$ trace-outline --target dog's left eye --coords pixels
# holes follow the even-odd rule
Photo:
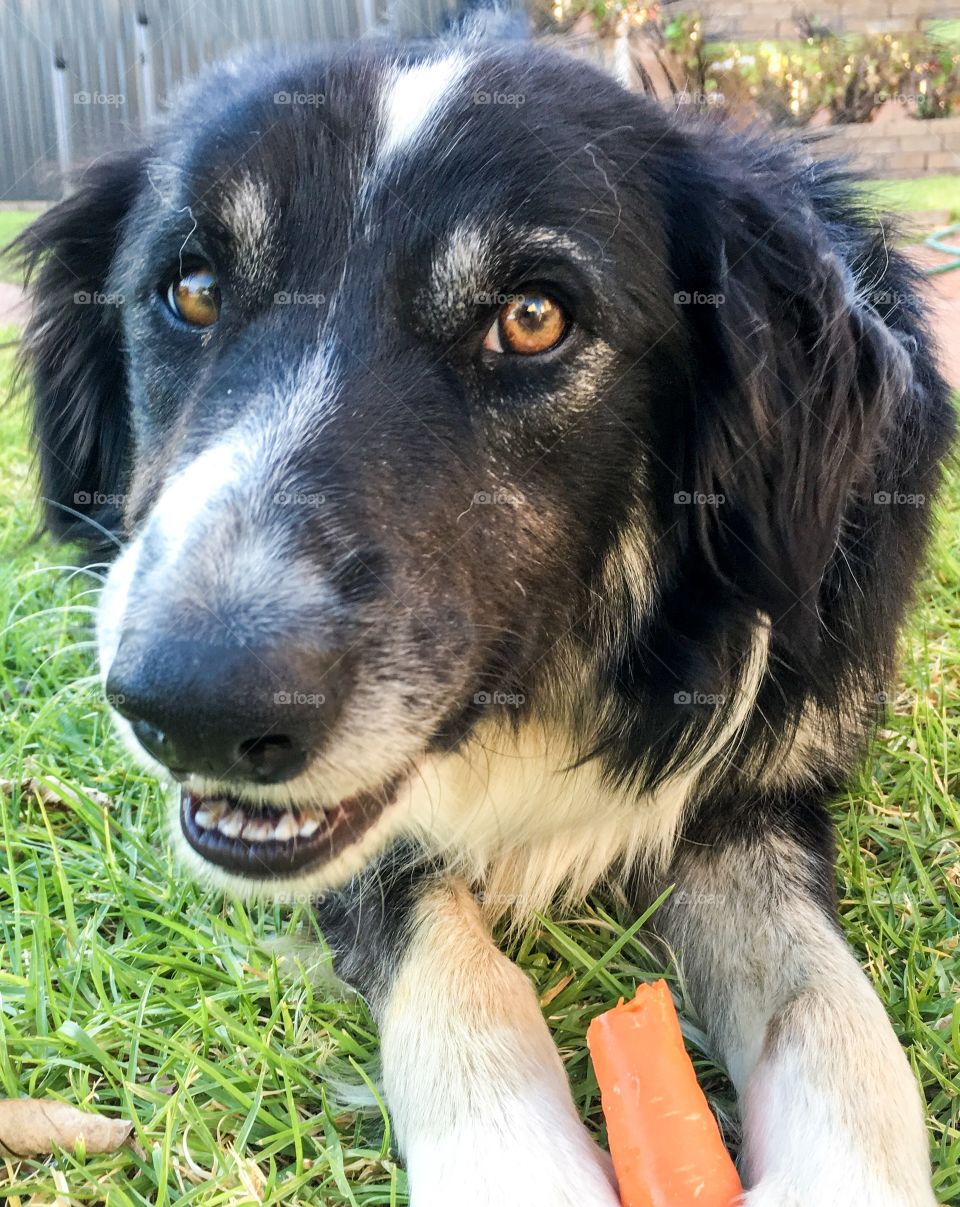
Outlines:
[[[179,318],[190,326],[202,328],[211,326],[218,321],[220,314],[220,291],[216,276],[208,266],[199,266],[175,278],[168,286],[166,298],[170,310]]]
[[[526,293],[513,298],[502,307],[488,331],[483,344],[485,350],[500,353],[512,353],[529,356],[549,351],[561,342],[568,330],[568,319],[560,305],[546,294]]]

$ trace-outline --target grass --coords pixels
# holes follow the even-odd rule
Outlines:
[[[36,217],[37,211],[9,210],[0,210],[0,248],[6,246],[23,228],[29,221]],[[20,284],[20,276],[17,270],[0,258],[0,282]]]
[[[309,917],[208,898],[176,872],[165,845],[161,798],[153,783],[131,769],[111,734],[94,681],[90,625],[98,580],[69,570],[69,553],[28,541],[34,516],[22,414],[12,407],[0,413],[0,609],[6,617],[0,661],[0,774],[18,784],[28,776],[60,776],[79,793],[75,803],[46,803],[34,792],[0,794],[0,1095],[46,1095],[135,1122],[134,1143],[111,1155],[3,1163],[0,1167],[0,1196],[11,1202],[158,1204],[386,1205],[406,1203],[406,1175],[391,1154],[389,1127],[380,1110],[347,1106],[332,1087],[361,1079],[375,1064],[377,1038],[363,1003],[322,985],[303,939],[312,937]],[[960,476],[952,477],[931,562],[905,642],[902,679],[884,739],[836,807],[840,836],[838,880],[843,926],[888,1009],[926,1097],[938,1196],[943,1203],[960,1202],[960,807],[956,798],[960,743]],[[583,1116],[599,1128],[596,1089],[583,1037],[589,1019],[661,969],[643,942],[592,902],[574,917],[550,919],[512,951],[537,985]],[[726,1082],[711,1057],[693,1016],[684,1023],[697,1066],[730,1138],[736,1140],[735,1114]],[[0,360],[0,378],[10,371],[8,354]]]
[[[895,212],[907,214],[928,211],[946,211],[950,216],[948,221],[955,222],[960,221],[960,176],[933,176],[915,179],[889,180],[878,181],[868,186],[881,207]]]

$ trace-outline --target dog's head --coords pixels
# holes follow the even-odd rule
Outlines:
[[[198,867],[221,869],[228,883],[323,886],[342,878],[406,825],[426,769],[459,753],[491,725],[550,721],[574,735],[574,753],[643,762],[632,715],[646,698],[650,746],[679,742],[696,708],[656,721],[656,701],[685,687],[679,666],[721,613],[767,617],[800,654],[848,493],[885,415],[882,382],[902,367],[874,313],[850,305],[850,281],[814,214],[794,152],[765,149],[751,176],[729,162],[761,153],[734,132],[676,120],[580,63],[540,51],[462,47],[420,53],[370,52],[216,72],[191,91],[148,148],[93,165],[72,195],[33,225],[20,249],[33,264],[34,315],[24,345],[36,388],[36,424],[49,526],[70,537],[120,531],[125,538],[102,597],[98,642],[108,698],[133,749],[185,783],[176,828]],[[655,627],[680,633],[670,665],[657,665]]]

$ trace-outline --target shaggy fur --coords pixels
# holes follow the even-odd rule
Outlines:
[[[92,165],[69,198],[41,217],[18,241],[36,307],[24,338],[48,524],[58,536],[122,541],[100,608],[100,661],[121,730],[138,758],[254,818],[314,806],[348,835],[289,876],[215,867],[184,840],[174,800],[173,838],[193,871],[236,891],[314,897],[342,973],[367,995],[382,1025],[387,1092],[409,1160],[414,1204],[613,1205],[608,1169],[578,1125],[529,987],[493,947],[488,923],[613,881],[641,905],[671,881],[679,889],[658,916],[742,1096],[750,1205],[932,1204],[920,1106],[905,1059],[834,924],[830,800],[877,722],[953,422],[911,269],[838,167],[813,161],[803,143],[671,113],[553,51],[461,43],[418,50],[370,47],[213,71],[189,91],[146,146]],[[551,294],[571,318],[564,342],[538,358],[495,354],[483,342],[505,298],[532,289]],[[176,320],[165,301],[167,285],[192,264],[213,265],[223,298],[220,322],[201,333]],[[305,754],[295,771],[261,783],[222,754],[278,735]]]

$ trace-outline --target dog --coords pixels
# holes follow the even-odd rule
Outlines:
[[[464,40],[330,49],[212,69],[141,146],[103,157],[18,239],[34,302],[21,353],[32,383],[46,525],[58,537],[118,548],[98,606],[98,645],[106,697],[133,758],[178,786],[169,821],[175,846],[192,873],[231,892],[314,901],[339,974],[367,998],[381,1031],[384,1088],[416,1207],[616,1207],[611,1166],[582,1125],[530,983],[493,943],[491,925],[606,886],[638,910],[673,885],[651,925],[678,956],[691,997],[738,1092],[744,1131],[742,1170],[748,1207],[927,1207],[934,1203],[923,1111],[904,1052],[836,923],[830,805],[880,717],[900,626],[918,575],[952,418],[913,273],[841,166],[814,160],[803,140],[667,109],[551,48]]]

